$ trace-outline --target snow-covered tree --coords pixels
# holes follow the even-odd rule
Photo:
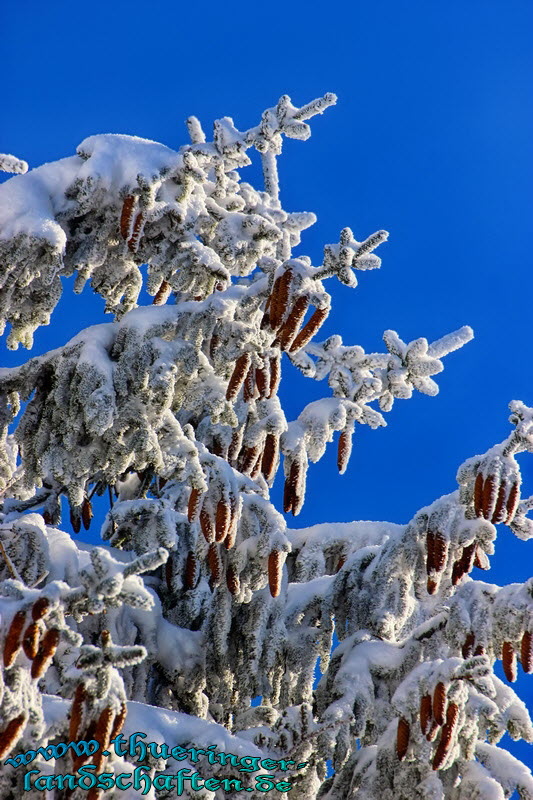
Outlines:
[[[524,672],[533,672],[533,581],[501,587],[470,578],[473,565],[488,569],[499,522],[525,540],[533,535],[532,498],[521,498],[517,452],[533,450],[533,409],[513,400],[510,437],[458,468],[459,489],[420,510],[407,525],[381,522],[328,523],[290,530],[269,492],[279,467],[285,472],[283,510],[297,516],[304,502],[307,463],[318,461],[338,433],[338,469],[346,470],[356,425],[382,426],[396,399],[408,399],[415,390],[435,396],[442,357],[469,341],[473,333],[467,326],[430,344],[424,337],[405,344],[394,330],[383,333],[385,352],[372,354],[335,336],[316,339],[330,309],[327,278],[356,288],[356,273],[381,266],[375,250],[388,236],[381,230],[360,241],[345,227],[336,243],[325,245],[322,265],[291,253],[315,215],[281,209],[276,165],[284,137],[308,139],[308,119],[336,102],[329,94],[298,109],[286,95],[250,130],[239,132],[229,116],[215,122],[211,143],[194,116],[187,121],[191,142],[178,150],[128,135],[95,135],[81,142],[75,155],[16,176],[0,186],[0,318],[10,325],[8,347],[32,346],[33,331],[48,323],[62,292],[62,277],[74,275],[76,293],[89,281],[116,320],[86,328],[62,347],[0,372],[0,639],[3,656],[0,686],[0,797],[4,800],[79,797],[138,798],[140,787],[112,788],[112,777],[144,765],[155,782],[146,797],[176,797],[178,768],[201,772],[204,789],[187,782],[182,797],[202,798],[262,797],[268,789],[281,798],[335,800],[497,800],[518,791],[522,800],[533,800],[533,780],[528,769],[497,745],[504,733],[533,742],[533,728],[526,709],[511,688],[519,661]],[[329,385],[329,396],[305,406],[296,420],[287,421],[277,395],[281,370],[294,368]],[[91,524],[93,497],[106,494],[111,503],[100,533],[105,546],[83,544],[65,529],[65,508],[74,535]],[[182,761],[160,749],[120,753],[109,742],[144,731],[146,741],[189,749]],[[240,178],[255,147],[263,164],[264,186],[258,190]],[[59,744],[93,740],[101,745],[95,754]],[[26,163],[3,155],[0,167],[24,173]],[[49,775],[78,775],[86,775],[82,788]],[[143,284],[154,299],[147,308],[136,305]],[[502,658],[506,683],[493,674],[494,660]],[[317,658],[323,678],[313,686]]]

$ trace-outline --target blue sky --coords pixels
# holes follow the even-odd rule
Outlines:
[[[86,135],[103,132],[126,133],[157,140],[176,148],[186,140],[185,117],[194,113],[208,129],[215,118],[229,114],[241,130],[257,122],[262,111],[287,92],[298,105],[331,90],[340,97],[337,106],[311,122],[313,134],[309,142],[287,141],[280,162],[281,199],[285,209],[316,211],[319,223],[305,233],[301,251],[320,264],[323,244],[337,241],[340,229],[349,224],[358,240],[383,227],[390,232],[390,241],[379,248],[382,270],[361,274],[355,291],[329,282],[335,308],[324,329],[370,351],[382,350],[381,332],[393,327],[405,341],[424,335],[431,340],[468,323],[475,329],[475,340],[447,358],[445,372],[436,377],[442,391],[435,399],[420,395],[395,404],[386,429],[357,431],[350,467],[344,477],[337,476],[335,446],[308,472],[308,498],[295,527],[326,520],[382,519],[405,523],[421,507],[455,488],[456,469],[466,457],[483,452],[509,433],[507,402],[517,398],[533,406],[531,333],[528,300],[533,289],[531,245],[533,108],[531,99],[533,7],[528,0],[369,0],[335,1],[320,6],[302,2],[186,4],[162,0],[151,3],[94,0],[85,5],[20,0],[3,5],[3,91],[0,151],[14,153],[34,166],[72,154]],[[84,326],[103,320],[103,303],[87,289],[79,298],[68,291],[50,326],[37,332],[34,354],[58,346]],[[533,544],[520,542],[501,525],[491,572],[483,577],[499,584],[530,578]],[[297,415],[305,403],[328,393],[325,385],[306,380],[288,367],[280,389],[289,418]],[[525,493],[533,494],[533,459],[522,456]],[[518,681],[519,694],[533,708],[532,679]],[[26,352],[2,353],[2,365],[23,363]],[[532,765],[531,747],[518,744],[512,751]],[[279,506],[281,487],[276,485],[273,497]]]

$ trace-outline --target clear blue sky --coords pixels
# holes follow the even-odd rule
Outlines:
[[[34,166],[72,154],[86,135],[103,132],[136,134],[177,148],[186,141],[185,118],[194,113],[208,130],[214,118],[230,114],[241,129],[257,122],[261,111],[287,92],[298,105],[330,90],[338,94],[339,104],[311,122],[313,135],[307,143],[287,141],[280,164],[282,202],[288,210],[315,210],[319,222],[304,234],[303,251],[320,264],[323,243],[337,242],[340,229],[348,224],[360,240],[381,227],[390,231],[390,240],[378,250],[384,264],[379,272],[361,273],[356,291],[331,283],[335,307],[324,333],[341,332],[346,343],[382,350],[381,332],[393,327],[406,341],[423,335],[431,340],[466,323],[475,328],[475,340],[446,359],[446,371],[436,378],[442,390],[436,399],[420,395],[395,404],[386,429],[358,432],[349,469],[342,478],[336,474],[335,447],[308,474],[308,497],[296,527],[326,520],[380,519],[406,523],[419,508],[456,488],[455,473],[462,461],[501,440],[509,432],[507,403],[514,398],[533,406],[531,316],[527,303],[533,288],[531,244],[533,158],[532,60],[533,6],[529,0],[354,0],[341,2],[203,3],[96,1],[86,4],[13,0],[1,10],[3,91],[0,152],[12,152]],[[86,325],[103,320],[103,303],[87,289],[80,298],[68,292],[50,327],[37,332],[34,354],[58,346]],[[522,543],[500,525],[494,568],[484,577],[500,584],[530,578],[533,543]],[[305,402],[324,395],[328,387],[304,379],[288,369],[281,388],[288,416],[295,417]],[[533,494],[533,458],[521,457],[526,493]],[[521,697],[533,708],[533,678],[518,681]],[[2,365],[22,363],[26,352],[2,354]],[[512,751],[533,765],[532,748],[518,744]],[[281,487],[273,493],[279,505]]]

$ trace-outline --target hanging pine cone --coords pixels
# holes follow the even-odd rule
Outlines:
[[[269,371],[265,362],[263,366],[256,369],[255,372],[255,381],[259,398],[263,399],[267,397],[269,393],[270,379]]]
[[[142,235],[142,232],[144,220],[143,213],[139,212],[136,216],[133,226],[132,233],[127,243],[128,249],[132,252],[137,252],[140,239]]]
[[[462,656],[464,659],[468,658],[472,655],[474,651],[475,641],[475,636],[473,632],[469,632],[466,638],[462,648]]]
[[[244,352],[236,361],[234,369],[229,381],[226,393],[226,399],[231,402],[235,401],[248,372],[251,361],[251,354],[248,352]]]
[[[352,436],[353,430],[351,427],[342,431],[339,437],[338,445],[337,462],[338,470],[340,474],[344,474],[350,459],[352,448]]]
[[[453,586],[457,586],[460,582],[463,577],[464,573],[462,558],[455,561],[453,565],[452,571],[451,580]]]
[[[185,568],[184,584],[186,589],[190,590],[196,587],[199,575],[199,567],[196,555],[193,551],[189,551],[187,556]]]
[[[270,380],[268,398],[274,397],[277,393],[281,377],[281,361],[279,356],[274,356],[270,358]]]
[[[461,568],[463,574],[467,574],[471,571],[474,564],[474,561],[476,549],[477,546],[475,541],[468,545],[463,548],[462,555],[460,560]]]
[[[0,734],[0,760],[3,760],[12,750],[20,738],[24,729],[27,717],[26,713],[24,712],[10,720],[5,728]]]
[[[22,647],[26,656],[31,660],[37,655],[39,642],[40,631],[38,623],[32,621],[28,626],[24,632],[22,642]]]
[[[446,697],[446,688],[443,682],[438,682],[434,690],[433,699],[433,717],[439,726],[443,726],[445,719]]]
[[[227,568],[226,575],[226,581],[227,587],[229,591],[232,595],[237,595],[240,590],[240,581],[238,573],[235,566],[233,564],[229,564]]]
[[[211,575],[211,581],[214,586],[219,584],[222,573],[222,563],[219,551],[218,545],[214,542],[209,545],[207,560]]]
[[[435,532],[432,530],[428,530],[426,536],[426,550],[427,554],[426,559],[426,570],[428,575],[435,571]]]
[[[430,694],[426,694],[421,698],[420,705],[420,722],[421,730],[424,735],[428,733],[432,719],[432,699]]]
[[[153,302],[154,305],[161,305],[165,304],[171,292],[171,285],[165,280],[163,280],[160,285],[154,297]]]
[[[262,456],[261,467],[261,471],[267,483],[270,483],[275,474],[279,455],[279,438],[277,434],[270,433],[265,436],[265,443]]]
[[[90,527],[91,520],[93,516],[92,505],[88,498],[84,498],[81,509],[81,517],[83,524],[85,530],[88,530]]]
[[[229,501],[224,498],[221,498],[217,505],[215,517],[215,540],[218,542],[222,542],[226,538],[231,522],[231,510]]]
[[[517,678],[517,658],[515,650],[511,642],[505,641],[502,647],[502,663],[504,674],[509,682],[515,682]]]
[[[279,596],[281,588],[283,564],[281,551],[275,549],[269,554],[268,565],[268,576],[270,592],[273,598]]]
[[[299,330],[309,304],[309,299],[305,296],[301,296],[296,301],[291,311],[281,329],[279,334],[280,342],[280,349],[285,350],[289,349],[293,341]]]
[[[83,708],[87,695],[84,682],[80,682],[77,686],[73,698],[70,712],[69,731],[69,741],[77,741],[83,719]]]
[[[122,208],[120,220],[120,230],[122,238],[126,240],[130,237],[131,224],[135,202],[135,197],[130,195],[125,197]]]
[[[80,532],[81,528],[81,520],[80,507],[74,507],[70,506],[70,520],[73,530],[76,534]]]
[[[475,513],[477,517],[481,517],[483,514],[483,485],[484,481],[482,473],[478,473],[476,477],[474,488],[474,507]]]
[[[188,517],[188,521],[191,522],[196,516],[200,502],[201,494],[202,494],[200,490],[196,488],[192,488],[189,496],[188,505],[188,509],[187,513]]]
[[[19,610],[15,614],[10,624],[4,643],[3,658],[4,665],[7,669],[12,666],[19,651],[21,646],[21,638],[25,623],[26,617],[25,611]]]
[[[32,679],[38,679],[44,674],[50,664],[55,653],[60,640],[60,630],[53,628],[46,631],[41,640],[38,651],[32,662],[31,671],[31,675]]]
[[[100,744],[100,749],[94,754],[94,763],[96,767],[96,773],[100,772],[102,766],[105,760],[104,751],[107,751],[110,742],[115,714],[111,707],[105,707],[100,714],[95,729],[94,739]]]
[[[474,562],[474,566],[481,569],[486,570],[490,569],[490,563],[487,555],[483,549],[478,545],[477,546],[475,552]]]
[[[204,501],[200,513],[200,526],[203,534],[206,541],[210,544],[215,541],[215,530],[212,518],[210,513]]]
[[[502,522],[507,518],[507,511],[505,507],[505,503],[507,491],[507,486],[506,482],[502,482],[499,489],[496,502],[492,516],[491,521],[494,524]]]
[[[329,307],[322,309],[316,309],[313,314],[296,338],[289,349],[289,352],[294,352],[300,349],[306,345],[318,331],[329,314]]]
[[[441,572],[444,568],[446,564],[448,549],[448,543],[444,535],[440,532],[436,530],[434,545],[434,564],[436,572]]]
[[[274,282],[271,296],[269,309],[270,325],[273,330],[277,330],[281,324],[287,308],[292,278],[292,269],[286,269]]]
[[[115,717],[112,728],[110,738],[111,742],[122,730],[124,726],[127,715],[127,704],[122,702],[121,707],[119,712]]]
[[[403,760],[408,750],[410,731],[410,726],[407,720],[403,717],[398,720],[396,748],[398,759]]]
[[[525,673],[533,673],[533,637],[531,631],[525,631],[522,637],[521,644],[521,654],[520,658],[523,669]]]
[[[519,504],[520,498],[519,483],[514,483],[510,491],[508,499],[506,506],[507,516],[505,520],[505,524],[508,525],[512,522]]]
[[[451,747],[454,733],[458,718],[459,711],[458,706],[454,703],[450,703],[447,710],[446,721],[442,729],[440,740],[436,749],[432,765],[433,770],[437,770],[441,768],[445,762]]]
[[[483,488],[483,517],[488,520],[491,520],[493,513],[497,496],[497,488],[495,477],[496,476],[490,475],[485,480]]]

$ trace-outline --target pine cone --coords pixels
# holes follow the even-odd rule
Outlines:
[[[433,717],[439,726],[443,726],[445,719],[446,697],[446,688],[443,682],[438,682],[434,690],[433,699]]]
[[[446,564],[448,549],[448,542],[442,533],[436,530],[434,541],[434,567],[437,572],[441,572],[444,568]]]
[[[279,385],[281,377],[281,361],[279,356],[274,356],[270,358],[270,380],[268,397],[269,399],[275,396],[278,390]]]
[[[462,657],[465,659],[471,657],[473,653],[475,644],[475,636],[473,632],[469,632],[467,636],[463,645],[462,650]]]
[[[113,724],[110,737],[110,742],[120,733],[124,726],[127,715],[127,704],[122,702],[120,712],[116,715]]]
[[[439,730],[441,726],[433,719],[431,719],[428,730],[426,736],[427,741],[431,742],[435,740]]]
[[[287,307],[289,297],[290,287],[292,280],[292,271],[289,267],[274,282],[271,296],[269,309],[270,325],[273,330],[277,330],[281,324]]]
[[[212,362],[213,361],[215,352],[220,342],[219,336],[216,334],[212,334],[209,344],[209,356]]]
[[[461,559],[455,561],[453,565],[452,571],[451,580],[453,586],[457,586],[460,582],[463,577],[464,573],[462,560],[462,556]]]
[[[92,505],[88,498],[84,498],[81,509],[81,517],[85,531],[90,528],[90,523],[93,516]]]
[[[206,541],[210,544],[215,541],[215,530],[212,518],[204,500],[200,513],[200,526],[203,534]]]
[[[264,366],[256,369],[255,374],[255,380],[259,397],[262,399],[267,397],[269,393],[269,389],[270,379],[269,371],[265,363]]]
[[[19,651],[21,646],[21,638],[25,623],[26,615],[26,611],[18,610],[15,614],[10,624],[4,643],[3,658],[4,665],[7,669],[12,666]]]
[[[442,767],[451,748],[454,733],[458,718],[459,709],[455,703],[450,703],[446,715],[446,722],[442,729],[441,736],[434,757],[432,766],[433,770],[437,770]]]
[[[426,548],[427,552],[426,563],[426,570],[428,575],[435,571],[435,532],[432,530],[428,530],[426,536]]]
[[[270,592],[272,597],[276,597],[280,594],[282,579],[283,564],[281,552],[275,548],[269,555],[268,562],[268,576]]]
[[[94,738],[101,746],[94,756],[94,763],[96,767],[96,773],[99,773],[106,758],[103,753],[107,750],[110,742],[115,714],[111,707],[106,707],[101,712],[98,719],[95,730]]]
[[[171,292],[171,285],[165,280],[163,280],[160,285],[154,297],[153,302],[154,305],[161,305],[165,304]]]
[[[239,576],[235,567],[233,564],[229,564],[226,573],[226,579],[227,587],[229,591],[232,595],[237,595],[240,590],[240,581]]]
[[[0,760],[3,760],[13,748],[21,736],[26,722],[27,716],[25,711],[9,721],[6,727],[0,734]]]
[[[344,474],[346,470],[350,457],[352,449],[352,429],[350,428],[342,431],[339,437],[338,445],[337,462],[338,469],[340,474]]]
[[[407,720],[402,717],[398,721],[396,746],[397,754],[399,760],[403,760],[408,750],[410,731],[410,726]]]
[[[37,621],[43,618],[47,613],[49,609],[50,603],[49,599],[45,597],[39,597],[34,603],[32,607],[31,614],[33,621]]]
[[[279,451],[279,438],[276,434],[270,433],[266,435],[261,464],[261,471],[267,483],[270,483],[275,474],[278,461]]]
[[[251,361],[251,354],[248,352],[244,352],[237,360],[232,374],[229,381],[226,393],[226,399],[231,402],[235,401],[248,372]]]
[[[231,521],[231,512],[230,503],[225,499],[223,498],[218,501],[215,518],[215,541],[220,542],[224,541],[228,533]]]
[[[243,400],[247,403],[255,399],[259,396],[255,380],[255,367],[251,363],[245,378],[244,383]]]
[[[189,496],[188,505],[188,521],[191,522],[196,516],[200,502],[201,494],[202,494],[200,490],[196,488],[192,488],[191,492]]]
[[[52,660],[60,640],[60,630],[53,628],[46,631],[41,640],[38,651],[32,662],[31,671],[31,675],[32,679],[38,679],[44,674]]]
[[[207,560],[211,575],[212,584],[217,585],[220,581],[222,570],[222,563],[218,546],[217,544],[213,542],[209,546]]]
[[[517,678],[517,656],[512,643],[505,641],[502,647],[502,663],[504,674],[509,682],[515,682]]]
[[[241,449],[242,440],[243,436],[243,428],[238,428],[233,432],[230,445],[228,449],[228,453],[227,458],[230,465],[235,467],[239,453]]]
[[[284,510],[287,514],[290,510],[294,517],[301,508],[302,498],[299,492],[301,473],[301,466],[300,461],[296,460],[291,463],[288,476],[285,481],[284,490]]]
[[[69,741],[77,741],[81,726],[83,717],[83,708],[87,694],[84,683],[80,682],[77,686],[73,697],[70,714],[69,729]]]
[[[70,509],[70,520],[73,530],[76,534],[80,532],[81,528],[81,521],[80,508],[78,507],[75,508],[71,506]]]
[[[135,197],[130,195],[125,197],[122,208],[120,220],[120,231],[123,239],[127,240],[130,236],[131,224],[135,202]]]
[[[487,555],[483,549],[478,545],[477,546],[475,552],[474,562],[474,566],[481,569],[486,570],[490,569],[490,563]]]
[[[138,248],[139,241],[141,237],[142,233],[143,223],[143,213],[139,212],[136,217],[133,226],[132,234],[130,238],[127,242],[128,248],[131,252],[136,252]]]
[[[420,720],[421,730],[424,735],[428,733],[432,719],[432,700],[430,695],[426,694],[421,698],[420,705]]]
[[[507,510],[505,507],[505,503],[507,492],[507,486],[506,482],[501,482],[499,489],[498,494],[491,521],[494,523],[504,522],[507,516]]]
[[[477,545],[475,541],[468,545],[463,548],[462,555],[460,561],[461,568],[463,575],[467,574],[471,571],[474,564],[475,553]]]
[[[520,658],[523,669],[525,673],[533,673],[533,637],[531,631],[525,631],[522,637],[521,644],[521,654]]]
[[[31,622],[24,632],[22,642],[22,647],[27,657],[31,660],[37,655],[40,635],[40,629],[37,622]]]
[[[496,484],[495,476],[489,475],[485,480],[483,488],[483,517],[488,520],[491,520],[494,511],[498,488]]]
[[[187,556],[185,568],[185,577],[184,581],[185,587],[188,590],[194,589],[197,585],[199,568],[197,557],[193,551],[189,551]]]
[[[289,352],[294,352],[300,349],[306,345],[318,331],[329,314],[329,307],[322,309],[316,309],[312,316],[300,332],[289,349]]]
[[[508,525],[511,523],[514,517],[520,501],[520,496],[519,485],[516,481],[513,485],[510,491],[506,506],[507,516],[505,520],[505,524]]]
[[[250,475],[255,465],[257,460],[261,453],[261,445],[254,445],[256,446],[242,448],[243,449],[239,458],[239,471],[246,475]]]
[[[476,477],[474,488],[474,507],[475,513],[477,517],[481,517],[483,514],[483,485],[484,481],[482,473],[478,473]]]
[[[281,329],[279,334],[280,342],[280,347],[283,351],[289,349],[299,329],[304,318],[309,304],[309,299],[305,296],[300,296],[296,301],[291,311]]]

